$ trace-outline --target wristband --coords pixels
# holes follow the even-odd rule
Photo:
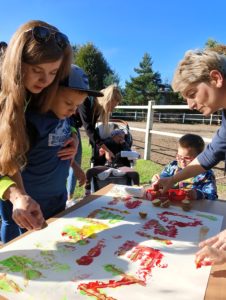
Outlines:
[[[7,199],[3,199],[3,195],[7,189],[11,186],[16,184],[12,179],[7,176],[3,176],[5,177],[1,177],[0,180],[0,199],[5,200]]]

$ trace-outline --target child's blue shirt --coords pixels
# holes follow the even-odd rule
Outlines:
[[[61,160],[57,155],[58,152],[62,147],[65,141],[71,137],[70,119],[64,119],[62,120],[58,119],[54,113],[48,112],[43,114],[27,110],[26,113],[26,123],[30,144],[30,149],[27,154],[27,164],[22,172],[22,176],[25,188],[27,193],[36,200],[37,199],[59,195],[65,192],[66,188],[66,182],[70,164],[70,160]]]

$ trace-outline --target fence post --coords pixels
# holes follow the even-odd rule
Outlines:
[[[184,124],[185,120],[185,113],[183,113],[182,123]]]
[[[151,146],[151,138],[152,134],[150,133],[150,129],[151,131],[153,127],[154,115],[154,110],[152,106],[154,105],[154,101],[149,101],[148,103],[147,120],[146,126],[145,139],[144,157],[144,160],[150,160]]]
[[[212,125],[213,118],[213,114],[211,114],[210,119],[210,125]]]

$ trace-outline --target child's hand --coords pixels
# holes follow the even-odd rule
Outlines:
[[[107,161],[111,162],[113,160],[111,159],[115,157],[115,155],[110,151],[106,151],[105,149],[105,157]]]
[[[191,200],[197,200],[197,193],[195,189],[190,189],[192,190],[188,190],[187,193],[187,197]]]
[[[156,184],[155,186],[156,180],[157,182],[160,178],[159,174],[154,174],[151,181],[152,183],[151,182],[151,187],[154,191],[156,188]]]
[[[100,148],[99,151],[99,155],[102,156],[105,154],[105,150],[102,148]]]
[[[84,185],[86,181],[86,177],[85,173],[81,168],[77,168],[75,176],[77,179],[79,183],[79,187],[83,186]]]

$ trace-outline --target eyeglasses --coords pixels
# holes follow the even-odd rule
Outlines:
[[[189,163],[194,160],[194,157],[182,156],[178,154],[177,153],[176,158],[178,161],[182,161],[188,163]]]
[[[44,43],[48,41],[52,35],[53,35],[56,42],[59,47],[63,49],[66,48],[66,47],[69,43],[68,37],[64,34],[58,31],[53,30],[43,26],[36,26],[32,28],[26,31],[26,32],[30,32],[31,30],[33,38],[39,43]]]

